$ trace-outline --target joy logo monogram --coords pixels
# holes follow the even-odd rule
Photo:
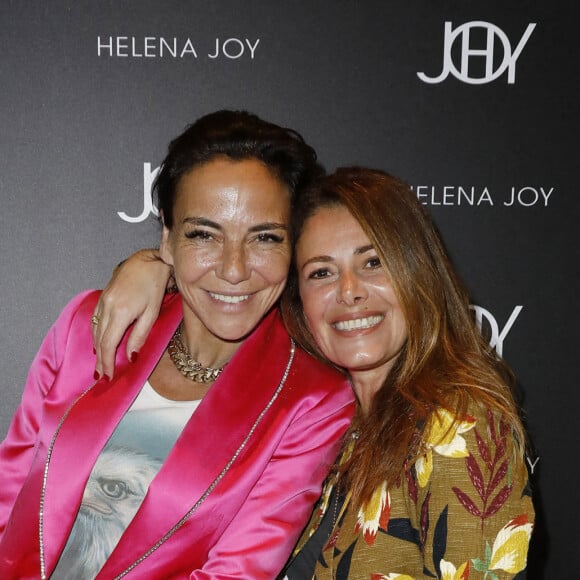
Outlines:
[[[483,307],[475,305],[470,305],[471,310],[475,312],[475,322],[480,331],[483,329],[484,320],[489,325],[490,333],[490,346],[495,349],[498,355],[502,357],[503,351],[503,345],[504,341],[523,308],[522,304],[515,306],[512,312],[501,331],[498,323],[493,314]]]
[[[514,84],[515,76],[516,62],[536,26],[536,23],[529,23],[519,42],[513,51],[507,35],[496,25],[483,21],[474,21],[463,24],[454,29],[452,27],[452,22],[446,21],[445,26],[443,53],[443,68],[438,77],[429,77],[423,72],[418,72],[417,76],[425,83],[434,84],[440,83],[446,79],[450,73],[460,81],[470,84],[483,84],[492,82],[508,70],[508,84]],[[470,76],[469,67],[473,57],[484,58],[485,75],[476,77]],[[470,42],[470,35],[473,29],[485,29],[485,46],[481,48],[472,48]],[[459,68],[454,63],[452,52],[453,44],[460,37],[461,44]],[[498,66],[494,54],[496,36],[503,49],[503,58]]]
[[[143,172],[143,209],[140,215],[134,216],[129,216],[126,212],[122,211],[117,212],[117,215],[123,220],[129,223],[137,223],[145,221],[149,216],[151,214],[158,218],[159,212],[153,203],[152,196],[152,186],[156,176],[159,171],[159,167],[152,170],[151,163],[144,163]]]

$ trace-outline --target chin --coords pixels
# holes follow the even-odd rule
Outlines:
[[[256,329],[261,319],[260,317],[251,323],[240,325],[226,325],[212,328],[212,326],[208,326],[208,329],[219,339],[226,342],[238,342],[244,339]]]
[[[344,356],[333,359],[329,359],[336,365],[346,369],[350,372],[355,371],[364,371],[376,369],[382,367],[385,363],[384,358],[379,356],[374,357],[372,356],[360,356],[360,352],[353,356],[352,352]]]

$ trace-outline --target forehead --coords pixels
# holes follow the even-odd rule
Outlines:
[[[344,206],[332,206],[319,208],[313,215],[306,220],[299,239],[296,246],[296,250],[298,259],[308,259],[315,255],[334,256],[343,252],[353,253],[361,248],[370,244],[369,238],[359,223]]]
[[[178,185],[174,213],[192,213],[197,214],[218,213],[224,217],[239,217],[245,214],[266,219],[274,218],[279,219],[283,217],[286,221],[290,206],[290,193],[288,188],[266,165],[255,159],[236,161],[225,158],[217,158],[194,168],[182,177]]]

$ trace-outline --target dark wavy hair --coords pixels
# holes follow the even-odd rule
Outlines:
[[[461,416],[472,402],[501,415],[513,430],[521,454],[527,441],[513,393],[513,375],[481,335],[470,312],[468,296],[449,259],[434,225],[413,191],[402,181],[382,171],[355,167],[338,169],[334,174],[324,177],[307,191],[296,206],[291,219],[291,234],[294,244],[298,240],[308,219],[324,207],[345,207],[358,222],[373,245],[392,284],[406,319],[407,339],[393,367],[374,397],[367,413],[358,412],[351,429],[358,429],[359,438],[349,461],[337,469],[345,474],[357,506],[369,500],[374,490],[385,481],[390,487],[396,483],[403,465],[410,466],[422,452],[419,435],[432,414],[441,406]],[[308,351],[322,358],[309,330],[301,304],[296,265],[293,261],[281,306],[285,323],[291,335]]]
[[[297,194],[315,178],[323,174],[324,170],[318,162],[315,150],[305,142],[301,135],[295,131],[266,121],[247,111],[222,110],[204,116],[188,126],[186,130],[169,144],[168,151],[153,185],[157,200],[158,208],[162,211],[165,225],[170,229],[173,224],[173,209],[179,183],[182,177],[195,167],[205,164],[218,157],[225,157],[235,161],[254,159],[261,161],[275,176],[288,186],[292,204]]]

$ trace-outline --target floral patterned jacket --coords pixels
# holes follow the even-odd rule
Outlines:
[[[499,580],[525,577],[527,553],[533,527],[534,515],[525,462],[515,453],[508,452],[508,438],[513,437],[509,425],[487,412],[483,412],[473,405],[463,417],[448,431],[455,417],[446,410],[439,410],[427,424],[423,438],[426,453],[409,469],[402,470],[400,481],[390,490],[384,485],[377,489],[371,501],[356,513],[348,507],[348,497],[336,517],[336,524],[316,567],[314,578],[320,580],[332,578],[354,580],[409,580],[431,578],[447,580]],[[318,506],[296,549],[296,555],[318,525],[325,512],[333,509],[331,495],[335,480],[329,477]]]

